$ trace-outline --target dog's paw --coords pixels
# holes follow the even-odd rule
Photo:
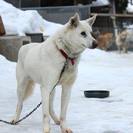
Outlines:
[[[57,121],[54,121],[56,125],[60,125],[60,120],[55,120]]]
[[[62,131],[62,133],[73,133],[73,131],[69,128],[64,128],[66,129],[61,129]]]
[[[50,131],[46,131],[43,133],[50,133]]]
[[[50,128],[45,128],[43,132],[44,133],[50,133]]]
[[[17,123],[17,121],[13,119],[12,121],[11,119],[10,123],[13,125],[17,125],[16,121]]]

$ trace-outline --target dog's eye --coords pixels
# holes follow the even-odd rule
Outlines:
[[[85,33],[84,31],[80,33],[83,37],[86,37],[87,36],[86,31]]]

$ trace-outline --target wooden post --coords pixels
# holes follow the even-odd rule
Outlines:
[[[75,5],[77,5],[77,0],[74,0],[73,3]]]
[[[115,38],[118,34],[118,29],[116,28],[118,28],[116,24],[116,17],[115,16],[116,12],[115,1],[114,0],[110,0],[112,5],[112,14],[113,14],[112,18],[114,31]]]
[[[4,26],[1,15],[0,17],[0,36],[6,35],[5,34],[5,30]]]

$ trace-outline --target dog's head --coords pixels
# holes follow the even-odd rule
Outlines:
[[[86,20],[80,21],[79,15],[77,13],[72,17],[71,17],[65,27],[65,40],[67,40],[71,46],[69,46],[73,51],[76,50],[75,52],[78,52],[78,49],[80,53],[81,52],[85,49],[88,48],[93,48],[97,47],[97,44],[95,39],[93,35],[92,28],[93,23],[95,22],[96,16],[95,14],[93,17],[92,17]]]

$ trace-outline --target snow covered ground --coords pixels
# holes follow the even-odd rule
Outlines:
[[[127,54],[119,54],[116,52],[105,52],[100,50],[94,49],[96,50],[87,50],[84,52],[79,65],[79,73],[76,81],[73,87],[72,97],[70,103],[67,117],[69,125],[73,129],[74,133],[133,133],[133,53],[131,52]],[[17,97],[16,96],[16,89],[15,68],[16,64],[11,62],[7,61],[4,57],[0,56],[0,118],[7,119],[5,120],[10,120],[13,115],[15,111]],[[41,107],[33,115],[23,122],[16,126],[11,126],[0,123],[0,133],[42,133],[42,118]],[[111,94],[109,98],[101,99],[88,99],[84,97],[83,92],[85,90],[96,90],[94,89],[109,90]],[[34,95],[24,103],[24,107],[23,111],[22,116],[31,110],[35,105],[39,103],[41,98],[40,93],[39,86],[37,86]],[[56,111],[59,113],[60,101],[60,87],[57,87],[57,90],[55,104]],[[51,121],[52,125],[51,127],[52,133],[60,133],[60,128]]]

